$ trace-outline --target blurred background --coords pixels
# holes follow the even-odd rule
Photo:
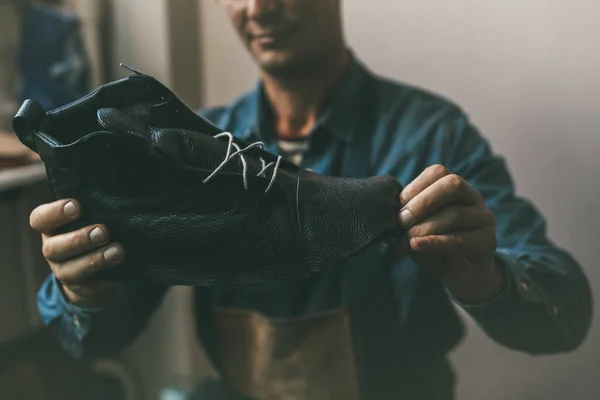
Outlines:
[[[223,11],[213,0],[98,0],[34,1],[0,0],[0,398],[5,399],[2,390],[24,393],[19,399],[66,399],[65,388],[52,386],[60,369],[63,381],[96,386],[98,393],[111,393],[109,398],[173,400],[213,372],[196,341],[190,309],[190,290],[174,287],[144,333],[120,359],[99,360],[83,368],[62,357],[40,329],[34,294],[48,270],[41,257],[39,238],[28,227],[28,213],[37,205],[52,199],[42,165],[12,136],[10,122],[23,98],[39,98],[50,108],[73,100],[102,83],[128,74],[118,66],[121,61],[160,79],[193,109],[225,103],[254,86],[258,71],[239,42]],[[374,72],[439,93],[463,106],[497,152],[505,156],[515,180],[518,193],[532,200],[547,218],[550,238],[572,252],[585,269],[595,294],[600,287],[599,248],[600,212],[600,39],[600,3],[596,0],[430,0],[344,0],[345,28],[351,48]],[[451,356],[459,378],[458,399],[596,399],[600,397],[600,326],[596,317],[586,343],[573,354],[548,357],[533,357],[504,349],[488,339],[465,315],[469,334]]]

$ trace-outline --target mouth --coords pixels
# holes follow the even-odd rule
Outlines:
[[[254,42],[262,46],[273,46],[284,43],[293,35],[294,31],[292,30],[269,30],[255,33],[248,34],[250,41]]]

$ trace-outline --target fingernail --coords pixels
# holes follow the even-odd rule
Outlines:
[[[404,210],[400,212],[400,219],[403,226],[406,228],[410,227],[412,222],[412,216],[411,212],[407,209]]]
[[[99,227],[95,227],[90,233],[90,238],[92,242],[96,244],[100,244],[106,241],[107,237],[104,231],[104,230]]]
[[[121,261],[122,259],[122,255],[120,249],[116,246],[112,246],[105,250],[104,255],[105,260],[111,263],[117,263]]]
[[[70,217],[72,217],[76,216],[78,212],[78,208],[74,202],[70,201],[67,203],[66,203],[63,209],[65,214]]]

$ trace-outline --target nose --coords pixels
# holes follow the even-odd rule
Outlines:
[[[247,16],[250,18],[254,18],[275,9],[277,0],[248,0],[247,9]]]

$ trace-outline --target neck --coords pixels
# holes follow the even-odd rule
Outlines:
[[[345,47],[338,55],[331,57],[316,68],[309,71],[305,75],[287,79],[283,77],[274,77],[263,71],[261,75],[266,94],[274,114],[274,126],[277,137],[284,139],[307,137],[316,123],[320,112],[331,92],[340,81],[350,61],[350,56]]]

